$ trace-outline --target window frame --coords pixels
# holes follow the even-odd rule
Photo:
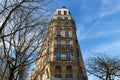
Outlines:
[[[61,11],[58,11],[58,15],[61,15]]]
[[[56,53],[56,61],[61,61],[61,53],[62,52],[58,51]]]
[[[72,74],[72,66],[66,66],[66,78],[72,78],[73,77]]]
[[[65,31],[65,37],[69,37],[69,31]]]
[[[66,41],[66,45],[65,43],[67,49],[68,48],[70,47],[70,41]]]
[[[56,34],[57,36],[61,36],[61,31],[57,31]]]
[[[57,78],[61,78],[62,77],[61,72],[61,66],[56,66],[55,77]]]
[[[67,15],[67,11],[64,11],[64,15]]]
[[[57,48],[61,46],[61,40],[57,40],[57,43],[56,44]]]
[[[70,61],[71,59],[71,52],[66,52],[66,61]]]

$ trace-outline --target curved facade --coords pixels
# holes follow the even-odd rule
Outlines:
[[[40,59],[36,61],[36,66],[34,70],[32,72],[31,76],[31,80],[87,80],[86,72],[80,49],[77,38],[76,32],[76,28],[74,20],[73,20],[71,15],[68,9],[64,7],[62,8],[56,9],[56,10],[53,15],[52,19],[49,26],[47,34],[42,46],[41,47],[40,51],[38,55],[38,59],[40,56]]]

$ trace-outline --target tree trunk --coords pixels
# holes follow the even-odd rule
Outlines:
[[[9,80],[14,80],[14,73],[13,69],[10,69],[10,71]]]
[[[106,78],[106,80],[111,80],[111,77],[109,73],[107,73]]]

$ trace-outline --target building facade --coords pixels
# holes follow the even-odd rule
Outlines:
[[[59,8],[55,11],[49,26],[47,34],[44,40],[43,45],[42,45],[39,53],[37,57],[39,58],[35,63],[36,66],[34,70],[32,71],[31,76],[31,80],[87,80],[86,72],[80,49],[77,38],[76,32],[76,28],[75,23],[68,9],[64,7],[60,8]]]

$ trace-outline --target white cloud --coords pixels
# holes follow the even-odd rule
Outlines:
[[[79,26],[77,30],[77,35],[79,40],[92,39],[97,38],[101,38],[113,36],[119,36],[120,32],[120,29],[115,29],[114,27],[110,29],[103,29],[101,30],[97,29],[98,27],[97,28],[95,27],[88,28],[81,24],[79,24]]]
[[[118,0],[102,0],[102,5],[99,15],[100,18],[107,16],[109,16],[114,14],[120,11],[120,1]]]
[[[109,4],[110,0],[102,0],[102,2],[104,5]]]
[[[96,46],[91,49],[92,50],[98,52],[104,52],[115,55],[120,54],[120,40],[115,40],[117,41],[114,41],[106,43],[101,44]]]
[[[87,49],[83,52],[83,54],[84,52],[83,57],[86,61],[89,56],[90,55],[93,53],[97,53],[106,54],[110,55],[109,54],[112,56],[112,55],[115,56],[119,56],[120,54],[120,40],[116,40],[116,41],[109,42],[109,41],[105,43],[99,45],[91,46],[89,49],[85,48]]]

